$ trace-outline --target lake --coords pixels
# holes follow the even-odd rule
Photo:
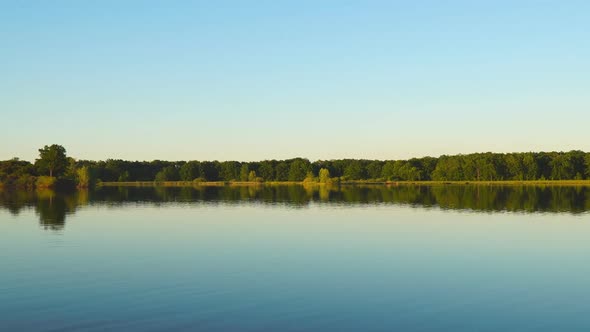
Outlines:
[[[353,186],[339,187],[269,186],[229,187],[182,188],[146,187],[110,187],[69,193],[0,191],[0,331],[101,331],[108,330],[143,331],[590,331],[590,270],[590,187],[476,186]]]

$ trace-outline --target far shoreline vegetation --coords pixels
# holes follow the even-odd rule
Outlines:
[[[0,162],[0,188],[37,189],[47,188],[58,189],[82,189],[98,186],[209,186],[234,185],[273,185],[286,184],[329,185],[363,184],[386,185],[456,185],[471,184],[504,185],[590,185],[590,153],[577,150],[566,152],[477,153],[416,158],[405,160],[379,160],[347,159],[310,161],[301,157],[285,160],[267,160],[255,162],[223,161],[129,161],[114,159],[103,161],[77,160],[66,155],[66,149],[62,146],[54,144],[39,149],[39,158],[33,163],[15,158]]]
[[[386,181],[360,180],[338,181],[335,180],[327,183],[321,183],[317,181],[264,181],[260,182],[238,181],[166,181],[162,182],[150,181],[112,182],[99,182],[95,186],[104,187],[114,187],[118,186],[133,187],[149,187],[153,186],[174,187],[203,186],[260,186],[264,185],[268,186],[277,185],[361,185],[370,186],[374,185],[379,186],[383,185],[390,186],[402,186],[406,185],[421,186],[452,185],[486,185],[509,186],[529,185],[530,186],[544,186],[548,185],[555,186],[590,186],[590,179],[584,180],[508,180],[486,181]]]

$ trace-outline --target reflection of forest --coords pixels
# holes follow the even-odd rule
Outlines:
[[[23,208],[33,208],[39,217],[40,223],[45,229],[59,230],[63,228],[65,224],[65,219],[68,214],[73,214],[78,206],[88,205],[89,196],[88,191],[82,190],[69,193],[61,193],[48,189],[33,191],[0,191],[0,207],[8,210],[13,214],[19,214]]]
[[[6,209],[16,215],[24,208],[34,208],[40,219],[40,224],[49,229],[62,229],[67,215],[74,213],[77,207],[92,204],[118,205],[142,202],[157,204],[172,202],[217,202],[232,203],[257,202],[265,204],[280,204],[295,207],[303,207],[311,202],[349,204],[404,204],[419,207],[438,207],[446,209],[485,211],[557,212],[580,213],[590,210],[590,187],[544,186],[478,186],[474,185],[456,186],[334,186],[268,185],[254,186],[170,187],[106,187],[91,191],[78,191],[70,193],[57,193],[51,190],[35,191],[0,191],[0,208]]]

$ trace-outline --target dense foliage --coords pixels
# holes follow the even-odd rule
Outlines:
[[[408,160],[362,160],[350,159],[310,161],[302,158],[283,160],[267,160],[256,162],[221,161],[129,161],[109,159],[105,161],[97,161],[75,160],[66,156],[63,147],[53,145],[40,150],[40,157],[34,164],[17,159],[0,161],[0,184],[27,187],[33,187],[39,176],[54,175],[75,181],[80,186],[86,187],[95,181],[111,182],[132,181],[283,181],[316,181],[320,182],[337,181],[360,181],[364,180],[381,181],[485,181],[508,180],[577,180],[590,179],[590,154],[581,151],[525,153],[480,153],[448,156],[415,158]]]
[[[65,148],[59,145],[54,144],[50,146],[45,146],[41,149],[38,150],[40,155],[38,160],[36,160],[35,165],[38,171],[42,173],[48,173],[49,177],[53,177],[54,173],[57,177],[58,176],[62,175],[65,171],[68,164]]]

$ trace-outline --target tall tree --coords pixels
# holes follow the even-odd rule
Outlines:
[[[173,181],[178,181],[180,177],[179,174],[179,170],[174,166],[166,166],[168,167],[164,167],[161,171],[156,174],[155,180],[156,182]]]
[[[223,161],[225,162],[220,162],[219,167],[220,169],[219,176],[222,180],[227,181],[232,181],[238,179],[239,179],[240,173],[239,174],[240,168],[240,163],[236,161]]]
[[[366,166],[366,173],[369,179],[377,179],[381,177],[381,175],[383,164],[382,162],[376,160],[371,162]]]
[[[310,162],[306,159],[297,158],[292,161],[290,165],[288,176],[288,181],[303,181],[307,175],[307,173],[311,170],[311,166]]]
[[[248,181],[249,175],[249,168],[247,163],[243,163],[241,166],[240,171],[240,181]]]
[[[450,156],[444,155],[440,157],[438,162],[431,176],[432,179],[438,181],[451,181],[462,180],[464,179],[461,164],[460,166],[459,158],[462,156]]]
[[[68,164],[66,153],[66,149],[60,145],[54,144],[50,146],[45,146],[41,149],[38,150],[40,155],[39,159],[36,160],[36,165],[41,173],[49,173],[49,177],[57,176],[61,175],[65,171]]]
[[[538,175],[538,166],[533,153],[524,153],[522,156],[522,163],[524,171],[524,179],[527,180],[533,180],[537,179]]]
[[[571,156],[560,152],[553,155],[551,163],[552,170],[551,177],[554,180],[560,180],[573,179],[573,165],[571,161]]]
[[[522,154],[516,153],[505,154],[505,162],[510,179],[517,180],[524,180],[525,176],[525,172],[522,160]]]
[[[260,163],[259,171],[259,175],[266,181],[271,181],[275,179],[275,174],[274,165],[277,162],[273,161],[265,160]]]
[[[358,180],[364,178],[364,172],[361,162],[357,160],[352,160],[344,170],[344,176],[345,176],[347,180]]]
[[[275,180],[278,181],[285,181],[289,180],[289,173],[290,167],[287,161],[282,161],[277,164],[276,169],[276,175]]]
[[[584,159],[585,170],[585,174],[587,179],[590,179],[590,153],[586,153]]]
[[[190,161],[181,166],[181,167],[179,171],[180,177],[182,181],[192,181],[200,176],[200,162],[196,161]]]
[[[205,161],[201,163],[201,177],[207,181],[218,181],[219,179],[219,169],[218,171],[219,162],[217,161]]]

